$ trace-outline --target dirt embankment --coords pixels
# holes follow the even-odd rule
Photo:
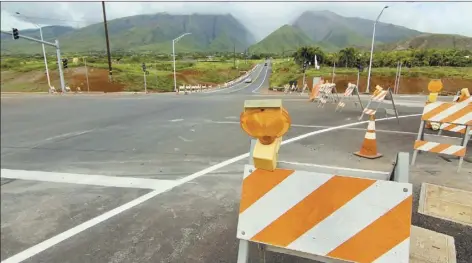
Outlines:
[[[89,89],[90,91],[111,92],[117,92],[124,91],[125,88],[122,84],[115,82],[110,83],[109,81],[108,70],[104,69],[90,68],[88,71]],[[87,91],[87,78],[84,68],[75,68],[73,69],[66,69],[64,72],[64,76],[65,80],[68,84],[72,91],[75,91],[79,86],[82,91]]]
[[[42,71],[35,71],[23,73],[18,72],[2,71],[2,91],[4,86],[8,89],[15,91],[21,90],[26,91],[39,91],[48,92],[48,86],[47,75]],[[125,87],[119,83],[109,83],[108,78],[108,70],[105,69],[89,68],[88,72],[89,86],[89,91],[102,92],[117,92],[124,91]],[[64,70],[64,79],[66,84],[70,87],[72,91],[76,91],[78,86],[83,91],[87,91],[87,80],[84,68],[70,68]],[[59,73],[55,70],[49,70],[51,85],[57,89],[55,90],[60,90],[61,84],[60,86]]]
[[[404,94],[429,94],[427,88],[428,84],[431,80],[430,78],[418,77],[405,77],[400,79],[399,93]],[[450,93],[454,93],[463,88],[472,88],[472,80],[468,79],[454,78],[441,78],[444,87],[442,92]],[[356,84],[357,80],[357,76],[353,75],[336,75],[334,80],[338,92],[343,92],[346,88],[349,82]],[[389,87],[393,89],[395,81],[395,77],[371,77],[371,81],[370,88],[379,85],[385,88]],[[363,92],[367,85],[367,77],[360,77],[359,83],[360,91]],[[313,76],[307,76],[307,81],[308,87],[312,88]],[[331,82],[332,78],[331,76],[323,76],[324,80]],[[303,83],[303,79],[299,77],[297,85],[300,87]]]

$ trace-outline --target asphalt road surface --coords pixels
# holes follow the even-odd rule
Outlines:
[[[10,95],[2,99],[1,124],[1,166],[2,170],[1,213],[1,260],[7,262],[46,262],[51,263],[82,262],[236,262],[238,243],[236,234],[242,173],[250,143],[249,138],[240,128],[239,117],[245,100],[280,97],[291,116],[293,125],[284,139],[296,138],[314,131],[322,131],[327,128],[358,122],[359,108],[348,106],[341,112],[335,112],[333,104],[317,109],[316,104],[307,102],[306,96],[264,96],[256,93],[268,85],[270,66],[261,65],[254,73],[253,81],[250,85],[242,84],[212,94],[106,95],[68,95],[64,96]],[[359,150],[365,134],[366,123],[297,139],[281,148],[279,160],[389,171],[397,151],[411,152],[418,128],[421,107],[400,106],[400,115],[418,115],[397,120],[381,120],[377,122],[377,138],[379,151],[385,156],[374,161],[361,159],[351,153]],[[472,228],[421,215],[415,209],[413,219],[414,224],[456,237],[457,263],[471,262]],[[418,158],[416,171],[427,171],[439,163],[444,171],[454,171],[456,162],[447,162],[434,155],[423,154]],[[266,262],[313,262],[288,256],[267,252]],[[258,262],[258,249],[252,246],[250,256],[251,262]],[[462,176],[471,176],[471,164],[465,161]],[[416,194],[423,176],[413,177]],[[24,179],[10,179],[2,177],[7,173]]]
[[[266,90],[269,86],[269,81],[271,73],[271,64],[268,62],[266,67],[263,62],[259,64],[257,64],[257,68],[249,75],[253,82],[247,83],[244,80],[229,87],[219,90],[215,91],[211,91],[207,93],[204,93],[204,95],[223,94],[249,94],[258,93],[265,88]]]

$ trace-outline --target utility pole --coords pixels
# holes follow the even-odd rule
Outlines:
[[[112,82],[112,72],[111,57],[110,53],[109,40],[107,24],[106,13],[105,7],[105,3],[106,2],[102,1],[102,6],[104,22],[105,33],[106,39],[107,53],[108,57],[109,75],[109,81]]]
[[[233,67],[236,68],[235,55],[235,44],[233,41],[233,65],[234,63]]]

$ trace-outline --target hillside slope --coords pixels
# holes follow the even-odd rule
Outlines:
[[[249,48],[250,52],[255,53],[282,53],[285,51],[295,50],[301,46],[312,45],[313,41],[307,36],[301,30],[290,25],[284,25],[276,30],[259,42]]]
[[[337,48],[342,48],[352,46],[364,46],[369,45],[372,35],[372,30],[374,21],[355,17],[344,17],[329,11],[308,11],[301,14],[293,23],[294,27],[301,29],[306,35],[316,42],[320,41],[325,45],[330,45]],[[403,27],[385,23],[379,22],[376,27],[376,43],[387,42],[395,42],[413,37],[422,34],[421,32]]]
[[[147,50],[162,53],[170,53],[172,49],[171,40],[186,32],[192,33],[177,44],[180,51],[232,51],[234,45],[239,52],[255,42],[253,35],[237,20],[231,15],[206,15],[202,14],[182,15],[173,15],[164,13],[149,15],[140,15],[116,19],[108,21],[108,28],[110,40],[110,49],[115,50]],[[55,36],[59,38],[62,49],[66,52],[106,51],[104,28],[103,23],[98,23],[92,25]],[[2,38],[2,49],[7,49],[13,52],[30,53],[37,53],[36,47],[24,44],[27,40],[18,40],[14,41],[10,38]]]
[[[472,38],[459,35],[445,34],[422,34],[413,38],[395,43],[386,44],[378,47],[379,49],[387,51],[390,50],[403,50],[411,48],[418,49],[447,49],[468,50],[472,50]]]

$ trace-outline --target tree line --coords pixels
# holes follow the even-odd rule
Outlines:
[[[472,50],[460,50],[448,49],[444,50],[434,49],[428,49],[424,50],[416,49],[409,49],[398,51],[382,51],[374,52],[372,64],[373,67],[396,67],[398,62],[401,62],[403,66],[410,67],[439,66],[464,67],[472,66]],[[333,65],[335,62],[337,67],[357,67],[360,65],[363,67],[368,67],[370,58],[370,52],[362,51],[351,47],[342,49],[338,52],[332,53],[327,53],[323,51],[318,47],[302,47],[293,53],[293,57],[296,62],[302,64],[305,60],[314,64],[315,54],[320,65]]]

